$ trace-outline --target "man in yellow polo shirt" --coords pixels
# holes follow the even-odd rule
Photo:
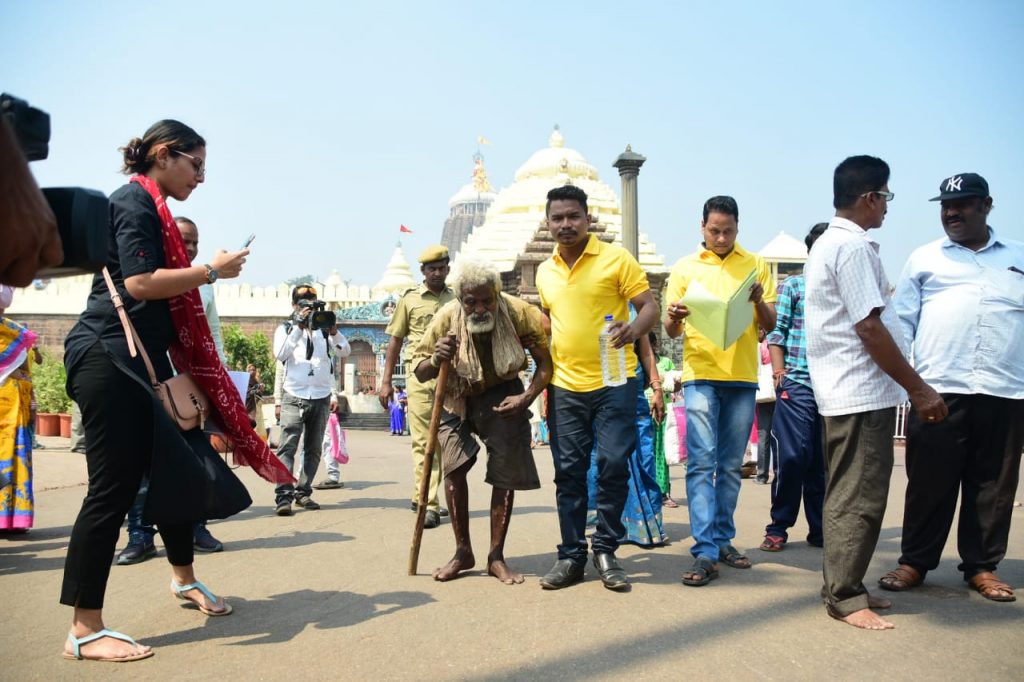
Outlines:
[[[759,362],[757,326],[770,333],[775,327],[775,283],[765,260],[736,244],[738,229],[738,207],[732,196],[714,196],[705,203],[701,225],[703,244],[697,251],[680,259],[673,267],[668,283],[666,331],[673,339],[685,333],[683,365],[687,458],[686,488],[691,530],[696,542],[691,551],[695,563],[683,576],[684,585],[701,586],[718,577],[718,560],[736,568],[750,568],[750,561],[731,544],[735,535],[734,514],[740,487],[740,468],[754,417]],[[705,289],[726,300],[746,281],[752,271],[756,275],[748,297],[754,308],[753,321],[734,343],[723,349],[684,320],[691,313],[682,300],[692,282],[699,282]]]
[[[386,350],[384,373],[378,393],[380,403],[386,410],[394,394],[392,378],[404,340],[408,340],[406,377],[408,397],[407,418],[412,439],[413,479],[411,509],[417,512],[420,483],[424,475],[429,475],[427,510],[424,519],[424,528],[435,528],[447,512],[439,507],[438,492],[441,478],[440,458],[434,458],[431,472],[424,473],[425,451],[428,438],[431,410],[434,399],[435,381],[420,382],[413,372],[410,358],[438,309],[455,298],[455,293],[445,284],[449,271],[449,253],[447,247],[436,245],[427,247],[419,256],[424,281],[419,287],[406,291],[399,299],[397,306],[385,331],[391,337]]]
[[[582,580],[588,552],[585,530],[588,503],[587,476],[595,436],[597,443],[597,526],[591,540],[595,566],[605,587],[616,591],[628,588],[628,579],[613,555],[625,533],[621,518],[628,487],[628,458],[636,446],[636,358],[631,345],[656,325],[659,313],[645,275],[634,257],[620,247],[607,244],[587,232],[592,220],[588,213],[586,193],[577,187],[568,185],[551,190],[547,196],[547,224],[558,245],[553,256],[539,266],[536,279],[542,305],[551,320],[554,372],[549,388],[548,421],[555,472],[556,498],[561,535],[556,564],[540,581],[545,589],[561,589]],[[628,380],[622,386],[604,386],[598,341],[607,313],[614,317],[611,340],[615,348],[625,348]],[[629,324],[629,303],[634,305],[638,316]]]

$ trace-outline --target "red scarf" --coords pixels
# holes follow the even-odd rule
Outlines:
[[[286,483],[294,481],[289,471],[270,450],[266,442],[257,435],[250,424],[250,419],[237,389],[227,373],[216,351],[198,289],[193,289],[168,300],[173,323],[179,335],[168,351],[177,372],[188,372],[206,393],[220,424],[233,443],[233,454],[237,461],[252,468],[259,476],[271,482]],[[161,223],[166,269],[186,268],[191,266],[178,228],[155,181],[146,176],[136,175],[129,181],[139,183],[154,200]]]

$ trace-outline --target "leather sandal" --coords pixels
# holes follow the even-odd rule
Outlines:
[[[1012,587],[1000,579],[993,572],[983,571],[972,576],[968,581],[969,585],[978,592],[985,598],[992,601],[1001,602],[1012,602],[1016,600]]]
[[[719,573],[714,563],[710,560],[704,557],[698,557],[689,571],[684,572],[682,579],[683,584],[689,586],[702,586],[719,577]]]
[[[770,535],[766,535],[763,541],[759,547],[760,550],[768,552],[779,552],[783,550],[787,540],[780,536]]]
[[[719,560],[731,567],[739,569],[746,569],[751,568],[752,564],[748,558],[731,545],[720,548],[719,556]]]
[[[918,586],[924,582],[924,574],[920,572],[912,566],[904,564],[900,564],[899,566],[881,577],[878,582],[881,588],[891,591],[906,591]]]

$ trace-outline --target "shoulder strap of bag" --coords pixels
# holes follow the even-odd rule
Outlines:
[[[149,357],[124,307],[123,299],[118,292],[107,268],[103,267],[102,272],[115,308],[117,312],[124,330],[131,357],[135,357],[140,353],[146,367],[151,383],[155,386],[159,384]]]

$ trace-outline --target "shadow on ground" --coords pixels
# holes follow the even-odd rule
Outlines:
[[[290,641],[309,626],[324,630],[349,627],[374,618],[388,615],[434,602],[435,598],[424,592],[398,591],[367,595],[343,591],[326,591],[298,590],[261,600],[229,599],[235,611],[228,617],[206,619],[205,626],[146,638],[146,644],[153,646],[171,646],[229,638],[244,638],[233,645],[250,645]]]

